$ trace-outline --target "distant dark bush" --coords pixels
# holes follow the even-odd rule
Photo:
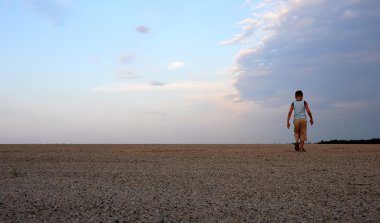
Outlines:
[[[319,144],[380,144],[380,138],[372,138],[374,139],[363,140],[365,139],[357,140],[337,140],[339,139],[330,140],[326,141],[322,140],[319,142],[316,143]]]

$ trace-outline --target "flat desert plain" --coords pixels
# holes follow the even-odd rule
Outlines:
[[[295,152],[292,145],[67,145],[0,145],[0,222],[217,222],[343,222],[380,222],[380,145],[306,145],[307,152]]]

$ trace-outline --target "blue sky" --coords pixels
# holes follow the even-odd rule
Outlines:
[[[0,26],[3,31],[0,37],[0,104],[0,143],[248,143],[292,142],[292,131],[285,128],[286,115],[295,90],[303,89],[314,114],[316,125],[309,128],[309,139],[313,141],[336,138],[368,138],[380,136],[380,129],[376,121],[380,108],[379,94],[380,46],[379,36],[380,4],[376,0],[357,1],[297,0],[281,1],[277,0],[247,1],[209,0],[200,2],[188,1],[115,1],[111,2],[99,1],[52,0],[2,0],[0,4]]]

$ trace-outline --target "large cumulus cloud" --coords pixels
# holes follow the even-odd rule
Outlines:
[[[241,99],[258,101],[271,104],[285,103],[294,90],[302,89],[315,98],[327,101],[332,104],[347,103],[356,103],[363,100],[370,101],[378,100],[380,93],[380,28],[380,0],[343,0],[339,1],[321,0],[291,0],[289,1],[265,1],[254,7],[252,17],[241,22],[243,33],[239,34],[232,39],[223,42],[223,44],[240,43],[246,44],[246,48],[242,50],[236,55],[234,72],[236,76],[235,86],[239,91]]]

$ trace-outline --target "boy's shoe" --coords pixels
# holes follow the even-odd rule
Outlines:
[[[295,151],[300,151],[299,144],[300,143],[294,143],[295,147],[294,146]]]
[[[301,151],[299,152],[305,152],[307,151],[303,148],[299,150]]]

